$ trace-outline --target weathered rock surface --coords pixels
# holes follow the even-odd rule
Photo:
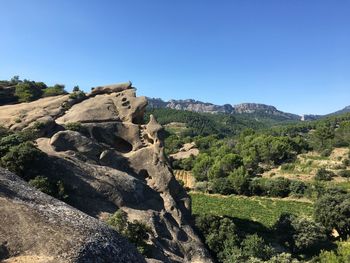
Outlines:
[[[6,105],[0,107],[0,124],[5,127],[13,129],[22,129],[32,124],[37,121],[43,121],[49,118],[55,119],[61,115],[65,112],[65,107],[73,101],[69,99],[69,95],[63,95],[57,96],[44,98],[39,100],[27,103],[23,103],[12,105]]]
[[[199,153],[199,151],[194,142],[190,143],[186,143],[180,148],[178,152],[170,155],[169,157],[170,157],[176,160],[179,160],[188,158],[192,156],[197,156]]]
[[[15,175],[0,167],[0,213],[1,217],[0,232],[0,260],[6,260],[3,262],[43,262],[47,263],[88,262],[146,262],[136,249],[117,233],[98,220],[74,208],[31,187]]]
[[[70,204],[81,211],[96,218],[102,218],[109,214],[113,214],[118,208],[127,212],[129,220],[138,220],[146,224],[152,231],[148,241],[153,247],[147,262],[212,262],[208,252],[190,224],[191,220],[190,213],[191,201],[189,196],[176,180],[163,152],[162,128],[152,115],[148,124],[142,124],[144,112],[147,102],[144,97],[136,97],[134,89],[122,85],[122,87],[99,88],[97,92],[83,101],[74,105],[62,113],[49,115],[57,124],[50,134],[37,140],[38,146],[41,150],[47,153],[52,161],[52,168],[55,172],[52,179],[59,179],[69,186],[70,194]],[[64,125],[72,122],[81,122],[82,128],[80,132],[64,130]],[[14,112],[18,105],[6,106],[9,111]],[[33,107],[33,113],[27,108],[27,116],[33,115],[37,108]],[[3,116],[0,109],[0,125]]]

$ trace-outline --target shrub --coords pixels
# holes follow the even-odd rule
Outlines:
[[[216,178],[211,181],[212,182],[211,189],[213,193],[217,193],[219,194],[226,195],[233,194],[234,192],[233,188],[228,178]]]
[[[289,214],[282,214],[279,219],[276,223],[274,227],[275,231],[279,238],[282,243],[286,244],[289,249],[294,252],[305,252],[314,249],[320,249],[321,245],[327,238],[325,228],[321,225],[307,218],[299,217]]]
[[[40,174],[40,168],[45,164],[46,154],[41,151],[35,147],[33,143],[27,141],[18,145],[11,147],[7,153],[0,159],[0,164],[4,167],[13,172],[24,179],[27,180],[34,178],[36,175]]]
[[[79,122],[70,122],[72,123],[68,123],[64,124],[64,128],[67,130],[75,131],[80,132],[82,132],[84,129],[83,125]]]
[[[231,185],[233,189],[236,194],[249,194],[249,183],[250,181],[248,173],[246,171],[243,166],[241,166],[230,173],[228,178]]]
[[[255,258],[259,258],[263,260],[268,260],[274,253],[274,249],[270,246],[265,243],[264,239],[260,237],[256,234],[252,234],[254,235],[249,235],[243,240],[241,244],[243,255],[248,258],[252,257]]]
[[[289,163],[285,163],[287,164],[282,164],[281,166],[281,170],[284,171],[293,171],[295,168],[295,164]]]
[[[322,151],[320,155],[323,157],[329,157],[331,155],[332,151],[332,149],[326,149]]]
[[[28,81],[26,82],[19,83],[16,85],[15,92],[15,96],[18,97],[18,101],[21,102],[28,102],[33,101],[39,99],[42,95],[43,92],[41,88],[36,86],[34,82],[30,82]]]
[[[196,191],[203,192],[207,192],[208,190],[208,182],[206,181],[202,182],[196,182],[195,185],[194,190]]]
[[[350,167],[350,159],[347,158],[343,160],[342,163],[343,165],[348,167],[349,165]]]
[[[49,178],[42,176],[36,176],[35,178],[30,180],[29,183],[30,185],[47,194],[53,196],[55,191],[54,186],[54,184],[47,179]]]
[[[334,251],[322,251],[319,256],[318,259],[320,263],[345,263],[349,262],[350,256],[350,242],[348,241],[346,242],[338,242],[337,245],[337,249]]]
[[[265,192],[265,182],[269,179],[261,178],[253,178],[250,182],[250,187],[249,185],[250,193],[253,195],[259,195],[259,196],[264,194]]]
[[[272,257],[271,259],[266,262],[268,263],[298,263],[301,261],[297,261],[299,260],[293,258],[291,254],[287,253],[280,253],[282,254],[277,254],[277,255]]]
[[[307,185],[303,182],[298,180],[294,180],[292,181],[291,182],[289,186],[290,191],[290,195],[291,194],[295,196],[299,197],[304,195],[307,188]]]
[[[227,253],[228,255],[228,250],[230,250],[239,244],[239,239],[237,233],[236,227],[232,220],[228,218],[224,217],[224,218],[218,216],[210,215],[200,215],[202,216],[197,216],[195,222],[196,226],[201,232],[205,238],[205,242],[208,246],[210,250],[214,252],[220,261],[224,261]]]
[[[345,238],[350,234],[350,195],[342,192],[338,190],[333,190],[321,196],[314,204],[315,210],[314,215],[317,222],[319,222],[326,227],[326,229],[330,232],[334,229],[339,233],[340,237]]]
[[[331,171],[327,170],[323,168],[321,168],[317,170],[316,174],[314,179],[318,181],[329,181],[333,179],[331,178],[335,176],[335,174]]]
[[[350,178],[350,170],[341,170],[343,171],[339,171],[338,175],[342,177],[349,178]]]
[[[265,193],[270,196],[275,197],[286,197],[289,195],[290,191],[289,187],[290,183],[290,180],[286,178],[280,177],[279,178],[266,180],[265,183]]]
[[[192,172],[197,181],[204,181],[208,180],[208,178],[209,172],[213,162],[209,155],[204,153],[199,155],[198,156],[194,163],[193,167]]]
[[[43,89],[43,97],[55,96],[60,95],[67,94],[67,93],[64,88],[66,87],[63,85],[56,84],[55,86],[46,88],[47,89]]]
[[[230,153],[228,154],[227,154],[222,157],[221,156],[217,157],[212,167],[210,168],[209,175],[210,178],[214,178],[227,177],[230,172],[239,167],[243,165],[243,161],[241,157],[239,155]]]
[[[78,100],[78,101],[82,100],[86,98],[86,94],[82,91],[74,91],[74,92],[69,94],[69,98],[74,100]]]
[[[66,192],[65,187],[62,181],[50,181],[47,177],[41,176],[36,176],[35,178],[30,180],[29,183],[30,185],[47,194],[55,197],[61,200],[65,200],[69,197],[68,196]]]
[[[128,222],[127,215],[123,210],[119,210],[113,214],[106,222],[119,233],[128,239],[132,243],[136,246],[139,252],[144,255],[148,254],[150,250],[150,246],[146,243],[152,230],[144,224],[136,220],[132,222]]]
[[[79,86],[77,85],[73,87],[73,92],[79,92],[80,90]]]

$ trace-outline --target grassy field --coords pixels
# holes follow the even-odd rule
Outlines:
[[[312,203],[304,201],[259,197],[229,196],[210,195],[201,193],[190,193],[192,200],[192,209],[194,214],[203,214],[224,215],[236,218],[254,221],[260,223],[266,227],[271,227],[283,212],[286,212],[298,215],[303,215],[308,217],[312,217],[313,207]]]

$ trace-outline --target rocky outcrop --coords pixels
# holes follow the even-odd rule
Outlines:
[[[173,158],[171,159],[179,160],[188,158],[192,156],[196,157],[199,153],[199,151],[194,142],[190,143],[186,143],[180,148],[178,152],[170,155],[169,157]]]
[[[51,161],[50,168],[55,171],[51,176],[53,180],[61,180],[64,184],[69,186],[70,194],[70,204],[90,216],[101,219],[121,209],[127,213],[129,220],[139,220],[148,226],[152,230],[147,242],[153,247],[147,259],[150,262],[212,262],[203,244],[191,226],[191,199],[176,180],[164,154],[164,147],[162,137],[162,127],[152,115],[148,124],[142,123],[147,100],[143,97],[136,97],[135,90],[127,87],[112,86],[98,88],[98,92],[81,102],[74,105],[57,115],[50,114],[55,123],[50,133],[37,140],[38,147],[48,155]],[[79,131],[64,130],[68,123],[80,123],[81,127]],[[28,116],[33,115],[40,108],[35,105],[32,113],[29,106],[34,104],[27,103],[25,108]],[[0,107],[0,123],[6,119]],[[11,113],[16,111],[10,106],[6,106]],[[41,99],[33,103],[40,103]],[[59,96],[55,99],[64,99]]]
[[[0,260],[7,262],[44,262],[48,263],[109,262],[146,262],[134,247],[116,232],[100,221],[74,208],[31,187],[14,174],[0,168],[0,213],[1,217],[0,232]]]
[[[10,128],[14,130],[20,130],[33,124],[36,122],[44,122],[55,119],[64,114],[67,109],[68,108],[75,103],[75,100],[69,98],[69,95],[62,95],[60,96],[56,96],[44,98],[31,102],[27,103],[23,103],[12,105],[6,105],[0,107],[0,124],[5,127]]]
[[[167,102],[160,99],[156,99],[148,98],[150,108],[167,108],[179,110],[184,110],[197,112],[204,113],[213,113],[236,114],[259,114],[277,116],[283,118],[287,120],[300,120],[302,117],[295,114],[287,113],[278,110],[273,106],[263,104],[253,103],[244,103],[236,105],[224,104],[226,105],[216,105],[211,103],[207,103],[190,99],[184,100],[171,100]]]
[[[208,113],[221,113],[230,114],[234,112],[234,108],[230,105],[229,104],[223,105],[222,106],[209,103],[205,103],[200,101],[192,100],[194,99],[180,100],[171,100],[167,102],[162,101],[164,100],[158,99],[148,98],[150,108],[167,108],[179,110],[184,110],[197,112]]]
[[[287,113],[278,110],[273,106],[263,104],[253,103],[243,103],[234,106],[234,111],[235,113],[244,114],[260,114],[276,116],[282,117],[286,119],[295,120],[300,120],[300,116],[295,114]]]

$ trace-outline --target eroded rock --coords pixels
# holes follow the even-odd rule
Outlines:
[[[25,182],[15,175],[0,167],[0,213],[1,217],[0,232],[0,240],[1,248],[0,260],[5,260],[5,262],[43,262],[47,263],[110,262],[145,262],[142,256],[137,252],[136,248],[131,245],[116,232],[96,219],[74,208],[31,187]]]
[[[101,88],[85,100],[72,106],[69,110],[55,119],[56,123],[63,126],[69,123],[79,122],[82,126],[84,132],[59,131],[50,138],[39,138],[37,142],[40,149],[48,154],[54,162],[54,175],[47,174],[63,181],[73,191],[70,195],[71,203],[74,207],[95,218],[105,218],[109,214],[113,214],[118,208],[127,212],[129,220],[139,220],[148,226],[152,231],[148,241],[153,247],[147,259],[150,262],[212,262],[207,250],[191,226],[191,199],[176,180],[164,154],[164,147],[162,137],[162,127],[152,115],[148,124],[142,124],[144,112],[147,102],[144,97],[136,97],[135,91],[127,86],[108,88]]]

